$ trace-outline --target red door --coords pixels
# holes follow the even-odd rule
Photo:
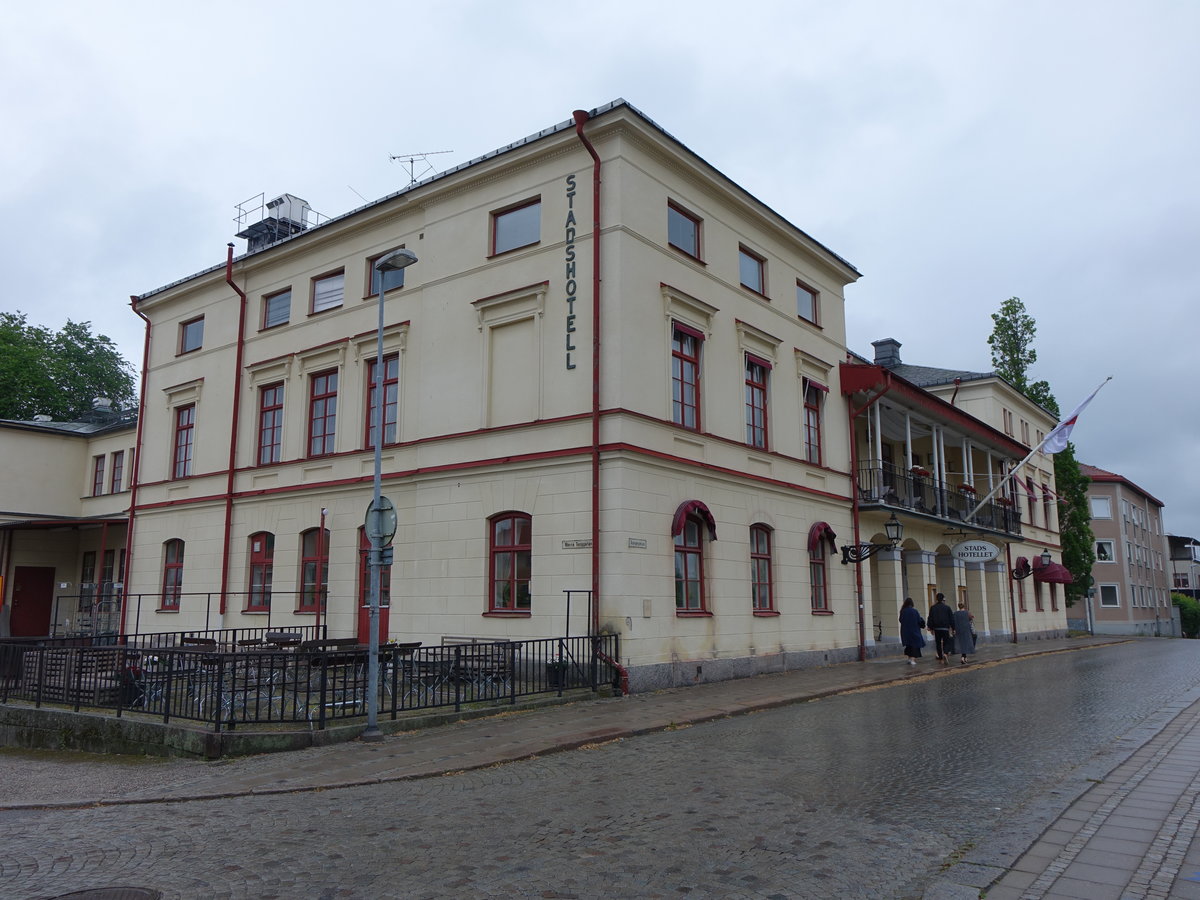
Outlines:
[[[55,569],[51,567],[27,567],[17,566],[14,570],[10,626],[12,637],[41,637],[49,634],[53,602]]]
[[[370,614],[370,568],[368,564],[370,541],[366,536],[364,528],[359,527],[359,609],[357,638],[360,644],[369,644]],[[379,633],[379,643],[385,643],[388,639],[390,600],[390,585],[391,565],[381,566]]]

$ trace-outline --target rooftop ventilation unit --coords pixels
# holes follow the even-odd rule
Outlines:
[[[261,194],[237,206],[238,214],[236,218],[239,228],[238,237],[246,239],[248,243],[247,249],[250,253],[310,228],[312,210],[307,201],[290,194],[285,193],[265,203],[261,202],[266,195]]]

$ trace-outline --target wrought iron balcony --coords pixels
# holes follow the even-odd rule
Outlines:
[[[893,464],[876,460],[859,463],[857,482],[860,508],[877,507],[904,510],[957,525],[963,525],[1007,535],[1021,535],[1021,513],[1005,499],[993,499],[987,503],[971,518],[972,512],[978,503],[976,493],[936,480],[932,476],[904,469]]]

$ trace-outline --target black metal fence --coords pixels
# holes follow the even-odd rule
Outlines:
[[[18,701],[114,711],[117,716],[129,714],[204,723],[214,731],[245,725],[288,725],[303,723],[313,728],[366,715],[369,649],[350,640],[307,640],[297,631],[246,634],[256,628],[198,634],[128,635],[113,643],[58,639],[0,641],[0,702]],[[593,690],[616,681],[617,635],[493,642],[473,639],[433,646],[388,643],[379,647],[378,715],[393,718],[412,711],[516,703],[517,698],[587,687]]]

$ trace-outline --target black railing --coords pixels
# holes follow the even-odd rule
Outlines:
[[[978,500],[975,491],[936,480],[930,476],[899,467],[887,462],[869,461],[859,464],[857,482],[860,504],[874,504],[903,509],[1016,535],[1021,534],[1021,516],[1008,498],[992,498],[974,513]]]
[[[40,706],[48,703],[153,717],[166,723],[173,719],[200,722],[217,731],[248,725],[304,723],[313,728],[366,715],[369,650],[351,640],[298,640],[299,634],[246,636],[247,628],[200,634],[175,633],[169,645],[150,635],[122,635],[123,643],[98,644],[82,639],[0,640],[0,702],[21,701]],[[606,659],[617,659],[617,635],[512,641],[459,643],[426,647],[415,644],[384,644],[379,649],[379,715],[393,718],[417,710],[517,703],[517,698],[587,687],[594,691],[615,681],[616,672]]]

